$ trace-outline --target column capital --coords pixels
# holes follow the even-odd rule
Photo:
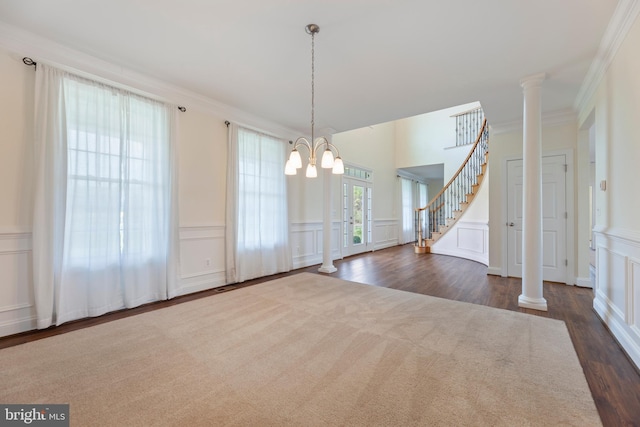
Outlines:
[[[521,79],[520,82],[521,88],[522,86],[525,90],[526,89],[530,87],[541,86],[542,82],[547,79],[547,74],[545,73],[539,73],[533,75],[527,76]]]

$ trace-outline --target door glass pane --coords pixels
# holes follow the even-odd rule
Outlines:
[[[372,232],[373,227],[372,224],[372,188],[367,186],[367,219],[366,217],[367,223],[367,243],[371,244],[373,243]]]
[[[353,244],[356,245],[363,244],[363,220],[364,214],[363,210],[364,202],[364,187],[355,185],[353,187],[353,217],[352,221],[353,225]]]
[[[349,225],[348,202],[348,186],[346,182],[343,185],[343,247],[346,248],[349,246],[348,238],[349,230],[348,223]]]

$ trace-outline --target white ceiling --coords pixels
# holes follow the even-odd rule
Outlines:
[[[455,0],[135,0],[1,0],[0,21],[127,69],[156,78],[301,132],[308,132],[310,117],[310,37],[303,28],[313,22],[322,28],[316,38],[316,127],[343,131],[420,114],[473,101],[480,101],[491,124],[518,121],[522,115],[522,93],[518,82],[524,77],[543,72],[549,76],[543,87],[543,112],[565,111],[571,108],[618,1],[614,0]]]

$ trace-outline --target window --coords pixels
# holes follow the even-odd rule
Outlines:
[[[402,244],[412,242],[415,240],[414,231],[414,197],[413,184],[410,179],[401,178],[401,208],[402,230],[400,243]]]
[[[291,254],[289,248],[289,233],[286,177],[283,172],[286,156],[286,142],[278,138],[231,124],[230,128],[227,188],[227,282],[238,282],[289,270],[291,265]]]
[[[164,104],[83,80],[65,78],[64,87],[68,157],[67,162],[67,233],[65,237],[66,259],[70,265],[107,265],[118,263],[123,255],[130,259],[145,261],[164,256],[157,248],[166,246],[167,231],[166,222],[169,196],[165,190],[169,181],[168,165],[169,143],[168,110]]]
[[[33,233],[33,279],[39,328],[142,304],[177,295],[178,246],[177,175],[171,135],[176,110],[170,106],[129,92],[68,73],[45,64],[39,64],[36,71],[35,140],[36,167]]]

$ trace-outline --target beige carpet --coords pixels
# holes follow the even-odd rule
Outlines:
[[[319,275],[304,273],[10,348],[0,350],[0,403],[70,403],[71,426],[199,425],[216,426],[298,426],[337,425],[354,426],[471,425],[475,426],[600,425],[599,417],[564,323],[540,317],[348,282]]]

